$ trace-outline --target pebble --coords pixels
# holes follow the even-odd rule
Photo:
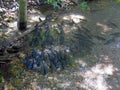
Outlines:
[[[53,80],[55,78],[51,77],[48,77],[49,80]]]

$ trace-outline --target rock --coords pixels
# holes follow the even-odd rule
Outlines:
[[[18,49],[8,48],[7,51],[9,54],[18,53],[20,51]]]
[[[54,78],[52,77],[48,77],[49,80],[52,80]]]
[[[62,85],[64,84],[58,83],[56,86],[58,90],[63,90],[64,86]]]
[[[76,87],[67,87],[63,90],[79,90],[81,89],[77,89]]]
[[[4,47],[0,47],[0,56],[3,56],[4,54],[5,48]]]

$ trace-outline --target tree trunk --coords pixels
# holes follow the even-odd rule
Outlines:
[[[27,0],[19,0],[19,16],[18,25],[18,29],[21,31],[25,31],[27,27]]]

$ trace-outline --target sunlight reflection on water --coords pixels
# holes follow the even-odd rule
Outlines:
[[[82,72],[82,76],[86,79],[84,79],[82,85],[81,83],[81,87],[82,87],[88,90],[109,90],[110,86],[107,84],[106,79],[107,78],[111,75],[113,75],[113,71],[114,72],[118,70],[111,64],[105,65],[107,64],[97,64],[97,65],[93,67],[89,70],[86,70],[83,74]]]

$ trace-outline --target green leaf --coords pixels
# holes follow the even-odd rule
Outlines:
[[[90,9],[87,3],[88,2],[83,2],[80,4],[80,8],[83,10],[91,11],[90,10]]]

